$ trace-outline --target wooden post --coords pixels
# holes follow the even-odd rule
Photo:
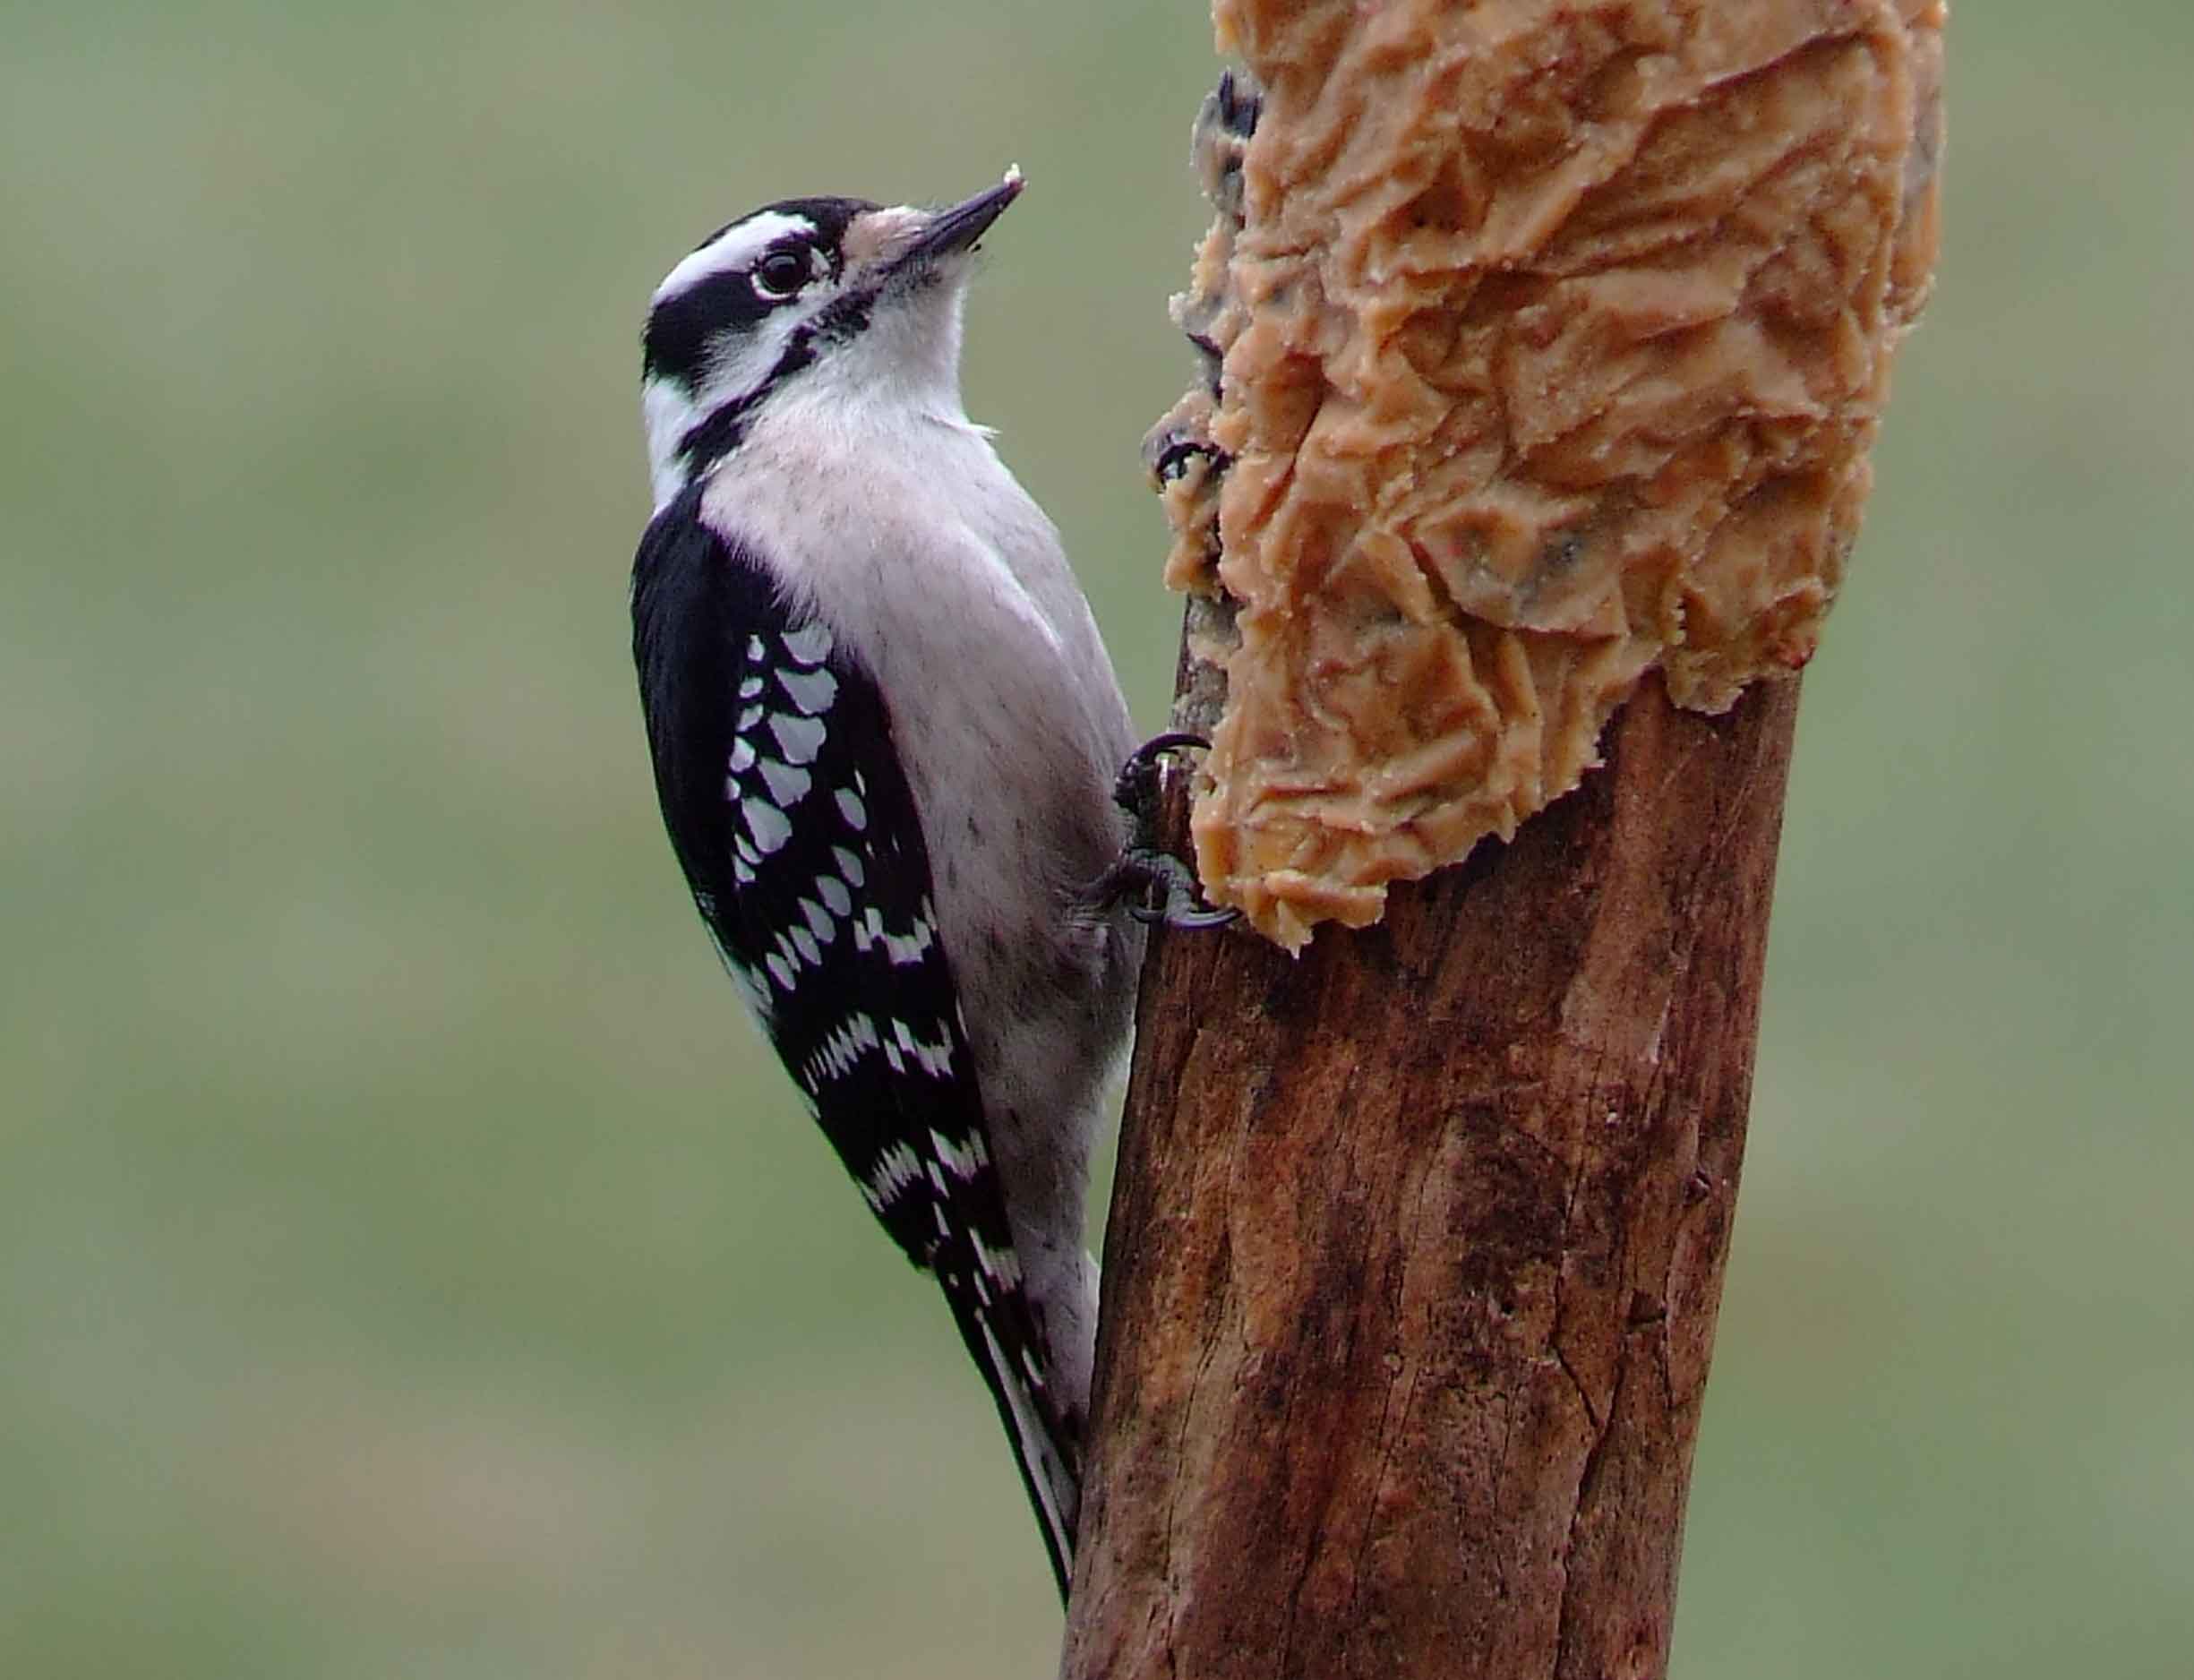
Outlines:
[[[1395,891],[1384,922],[1360,934],[1326,928],[1298,960],[1246,933],[1161,935],[1147,970],[1106,1259],[1093,1439],[1063,1673],[1067,1680],[1659,1676],[1666,1669],[1684,1505],[1741,1163],[1772,879],[1798,686],[1763,683],[1719,719],[1675,710],[1652,679],[1607,728],[1606,767],[1503,844],[1485,842],[1464,865]]]
[[[1160,935],[1147,962],[1106,1259],[1092,1436],[1063,1670],[1066,1680],[1658,1680],[1667,1670],[1684,1504],[1741,1167],[1777,844],[1798,686],[1855,536],[1894,347],[1926,296],[1935,252],[1942,0],[1352,4],[1347,0],[1213,0],[1220,37],[1256,81],[1223,82],[1199,122],[1196,159],[1218,213],[1177,311],[1206,375],[1152,436],[1175,538],[1168,579],[1193,595],[1177,723],[1211,733],[1195,826],[1206,889],[1287,944],[1322,926],[1298,958],[1247,931]]]

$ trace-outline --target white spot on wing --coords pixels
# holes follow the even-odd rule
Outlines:
[[[888,1145],[880,1154],[875,1168],[861,1187],[871,1206],[880,1212],[921,1179],[921,1164],[911,1147],[902,1142]]]
[[[826,711],[835,699],[837,692],[837,681],[828,670],[818,669],[812,671],[780,671],[777,674],[778,684],[801,712],[812,716]]]
[[[811,764],[819,752],[827,733],[825,724],[819,720],[777,714],[770,717],[768,726],[785,760],[796,765]]]
[[[938,1078],[948,1077],[951,1068],[950,1039],[941,1033],[933,1043],[914,1033],[905,1022],[896,1020],[891,1023],[892,1037],[884,1046],[888,1059],[896,1041],[896,1047],[927,1072]],[[982,1158],[979,1151],[971,1158],[979,1162]],[[902,1070],[899,1063],[894,1060],[895,1071]],[[940,1148],[945,1147],[942,1139],[938,1138]],[[960,1176],[972,1176],[973,1167],[968,1173]]]
[[[803,665],[817,666],[827,658],[836,644],[829,631],[818,622],[810,622],[799,630],[786,634],[782,639],[784,647],[792,658]]]
[[[978,1264],[981,1271],[1006,1290],[1016,1290],[1022,1286],[1023,1275],[1017,1254],[1009,1247],[1002,1251],[992,1249],[979,1236],[973,1238],[973,1246]]]
[[[854,1013],[827,1036],[810,1060],[818,1082],[825,1074],[833,1078],[843,1078],[857,1065],[863,1053],[878,1047],[878,1036],[873,1021],[864,1014]]]
[[[760,759],[760,771],[772,796],[780,807],[790,807],[806,795],[811,784],[810,774],[806,770],[781,764],[773,759]]]
[[[894,933],[884,926],[880,912],[873,905],[854,923],[853,935],[857,949],[866,950],[873,946],[881,946],[889,960],[898,966],[917,964],[936,943],[935,922],[929,916],[918,913],[904,934]],[[929,907],[925,898],[924,910]]]
[[[865,870],[861,861],[858,854],[843,846],[834,846],[831,851],[840,873],[853,888],[858,889],[864,885]]]
[[[925,918],[916,918],[906,936],[895,936],[887,930],[881,932],[881,941],[890,960],[896,964],[907,965],[918,963],[935,942],[935,925]]]
[[[741,810],[749,836],[764,856],[779,850],[791,837],[793,830],[789,819],[781,810],[763,800],[750,797],[741,800]]]
[[[964,1182],[973,1179],[989,1160],[981,1136],[973,1136],[964,1148],[956,1145],[941,1133],[932,1128],[930,1135],[931,1143],[938,1155],[956,1178]]]
[[[866,808],[861,798],[850,789],[840,789],[835,796],[842,816],[849,827],[857,832],[865,830],[867,820]]]

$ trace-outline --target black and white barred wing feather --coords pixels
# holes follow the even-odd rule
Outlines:
[[[915,802],[893,747],[889,714],[873,681],[818,622],[783,603],[764,571],[699,520],[690,491],[651,524],[635,564],[635,645],[659,793],[673,847],[727,968],[877,1217],[915,1264],[934,1273],[1006,1425],[1062,1587],[1070,1570],[1081,1446],[1047,1393],[1047,1349],[1024,1288],[947,954],[938,938],[928,855]]]

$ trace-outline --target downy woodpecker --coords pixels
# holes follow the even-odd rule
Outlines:
[[[656,509],[636,555],[631,603],[641,698],[661,807],[677,859],[729,973],[881,1223],[915,1264],[934,1273],[1011,1438],[1062,1592],[1071,1566],[1094,1333],[1096,1273],[1081,1239],[1087,1168],[1102,1092],[1128,1029],[1140,931],[1110,889],[1127,833],[1111,791],[1135,738],[1114,671],[1054,528],[963,411],[957,369],[971,252],[1022,188],[1019,174],[941,212],[836,197],[782,201],[724,227],[675,265],[655,294],[644,332],[643,409]]]

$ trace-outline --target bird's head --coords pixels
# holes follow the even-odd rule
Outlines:
[[[787,200],[760,209],[714,233],[672,270],[654,294],[643,336],[643,406],[658,503],[736,448],[767,408],[806,395],[858,409],[930,408],[957,416],[961,313],[972,253],[981,236],[1022,190],[1017,168],[987,191],[941,210],[835,197]]]

